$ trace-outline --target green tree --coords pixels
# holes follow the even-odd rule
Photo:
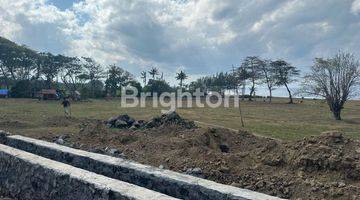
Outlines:
[[[78,99],[78,96],[77,91],[79,91],[80,81],[81,81],[78,77],[82,72],[83,74],[83,65],[81,65],[79,58],[75,57],[68,57],[60,55],[59,54],[60,60],[59,58],[61,72],[60,73],[60,77],[65,87],[70,93],[71,97],[74,99]]]
[[[51,90],[54,79],[54,78],[58,76],[60,72],[63,68],[66,62],[70,62],[68,58],[64,56],[60,55],[54,55],[50,53],[40,53],[40,57],[38,65],[39,65],[39,75],[41,75],[45,76],[46,83],[46,87]]]
[[[144,87],[143,91],[146,92],[150,92],[152,96],[154,93],[158,93],[156,94],[159,95],[162,93],[167,92],[172,92],[173,90],[173,89],[168,83],[163,80],[157,80],[151,79],[148,84]]]
[[[94,60],[92,58],[82,57],[83,73],[77,77],[79,78],[88,81],[89,81],[90,89],[90,97],[95,97],[95,87],[98,81],[102,78],[104,78],[104,71],[101,65],[99,64]]]
[[[110,65],[108,72],[108,76],[105,82],[105,85],[107,93],[115,97],[118,90],[121,86],[126,86],[129,82],[129,81],[133,80],[133,75],[128,72],[120,67],[115,65]]]
[[[298,69],[287,62],[283,60],[278,60],[270,62],[273,68],[274,68],[275,74],[276,85],[281,86],[285,86],[288,92],[290,101],[288,102],[292,105],[293,101],[291,90],[289,88],[289,84],[295,81],[295,77],[299,75],[300,73],[300,71]]]
[[[268,89],[269,93],[269,101],[271,104],[272,100],[272,91],[276,89],[275,88],[277,81],[275,66],[276,65],[273,65],[271,61],[267,60],[266,62],[265,60],[265,65],[262,66],[262,70],[263,76],[264,81]]]
[[[261,80],[263,75],[262,73],[262,69],[265,64],[265,62],[258,57],[256,56],[248,56],[250,57],[246,57],[241,66],[245,69],[246,69],[248,75],[251,81],[250,95],[249,100],[253,100],[252,99],[255,94],[256,86],[260,80]]]
[[[346,102],[355,92],[356,86],[360,86],[360,61],[352,54],[341,52],[334,57],[327,59],[320,58],[316,58],[314,64],[311,69],[311,72],[304,77],[303,86],[302,90],[305,93],[312,95],[320,96],[326,99],[328,105],[336,120],[341,120],[341,112]]]
[[[0,72],[7,84],[11,83],[15,83],[16,81],[23,80],[30,80],[36,69],[36,60],[38,59],[38,55],[36,51],[34,51],[23,45],[21,46],[11,41],[4,38],[0,37]]]

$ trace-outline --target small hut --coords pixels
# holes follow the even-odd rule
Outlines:
[[[56,90],[54,89],[43,89],[39,92],[38,93],[37,97],[42,100],[57,100],[59,99],[59,95],[58,95]]]

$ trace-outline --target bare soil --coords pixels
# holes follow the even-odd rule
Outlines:
[[[298,199],[360,199],[360,141],[344,137],[341,133],[330,132],[296,141],[282,141],[256,136],[243,130],[237,132],[226,129],[216,128],[189,128],[177,123],[159,124],[151,128],[143,127],[137,129],[123,128],[125,129],[109,128],[105,121],[86,119],[78,120],[80,130],[78,134],[58,135],[54,136],[50,134],[39,136],[39,139],[44,139],[50,141],[55,141],[59,138],[63,139],[66,145],[90,151],[105,153],[109,149],[115,148],[120,151],[120,155],[138,162],[194,175],[218,182],[265,193],[283,198]],[[58,123],[64,124],[72,122],[72,119],[55,119],[54,126]]]
[[[24,135],[53,142],[61,139],[65,145],[90,151],[109,154],[109,148],[114,156],[121,156],[141,163],[164,168],[201,177],[221,183],[249,189],[284,198],[297,199],[360,199],[360,141],[348,138],[337,132],[328,132],[318,136],[314,136],[295,141],[283,141],[257,136],[243,130],[237,131],[221,128],[205,128],[189,126],[190,121],[181,119],[177,116],[169,119],[163,116],[155,119],[155,125],[147,126],[150,121],[144,122],[145,125],[138,128],[131,127],[123,128],[110,128],[108,121],[83,118],[68,118],[56,116],[44,119],[41,126],[48,128],[41,131],[33,132]],[[33,126],[24,122],[7,118],[1,121],[0,127],[9,130],[17,130],[24,126]],[[50,130],[61,129],[65,132],[59,135]],[[67,126],[71,130],[79,130],[65,133]]]

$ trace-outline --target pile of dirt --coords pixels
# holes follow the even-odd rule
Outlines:
[[[143,128],[149,123],[153,124],[147,128],[133,129],[129,128],[117,129],[109,129],[107,125],[101,121],[87,121],[80,125],[80,133],[63,137],[64,144],[90,151],[107,154],[112,154],[134,160],[141,163],[172,170],[243,188],[249,189],[284,198],[299,199],[358,199],[360,195],[360,142],[346,137],[339,133],[333,132],[296,141],[282,141],[256,136],[243,130],[237,132],[226,129],[216,128],[205,128],[187,129],[183,121],[174,114],[170,117],[165,115],[144,123]],[[126,121],[132,121],[130,117],[122,117]],[[53,141],[54,137],[48,140]]]
[[[196,126],[194,122],[182,118],[175,112],[169,112],[171,113],[160,115],[162,116],[152,118],[150,121],[140,120],[136,120],[128,115],[127,114],[114,117],[111,118],[105,122],[108,127],[113,128],[127,129],[129,128],[133,129],[148,128],[153,128],[172,125],[176,125],[187,129],[191,129],[196,128]]]
[[[184,128],[191,129],[196,128],[194,121],[187,120],[180,117],[180,115],[175,112],[169,112],[171,113],[161,115],[160,117],[155,117],[149,121],[145,123],[145,127],[148,128],[160,127],[165,126],[176,125]]]
[[[294,167],[309,172],[328,171],[332,171],[340,173],[348,179],[356,181],[360,181],[360,148],[359,143],[346,138],[340,133],[331,132],[330,133],[326,133],[318,137],[312,137],[298,142],[292,147],[293,151],[291,155],[289,155],[289,163],[292,163]]]
[[[111,118],[105,122],[108,127],[113,128],[129,128],[133,126],[134,123],[135,125],[136,120],[128,115],[126,114],[122,115],[121,115],[114,117]]]

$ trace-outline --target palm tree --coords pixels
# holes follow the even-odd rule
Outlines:
[[[143,79],[143,82],[145,86],[147,82],[147,72],[146,71],[142,71],[141,74],[141,79]]]
[[[155,79],[155,76],[159,74],[159,70],[155,67],[152,67],[150,71],[149,70],[149,74],[153,77],[151,78]]]
[[[181,72],[177,73],[176,79],[179,80],[180,80],[180,87],[181,89],[183,85],[183,81],[189,77],[184,73],[186,72],[182,71],[179,71]]]

